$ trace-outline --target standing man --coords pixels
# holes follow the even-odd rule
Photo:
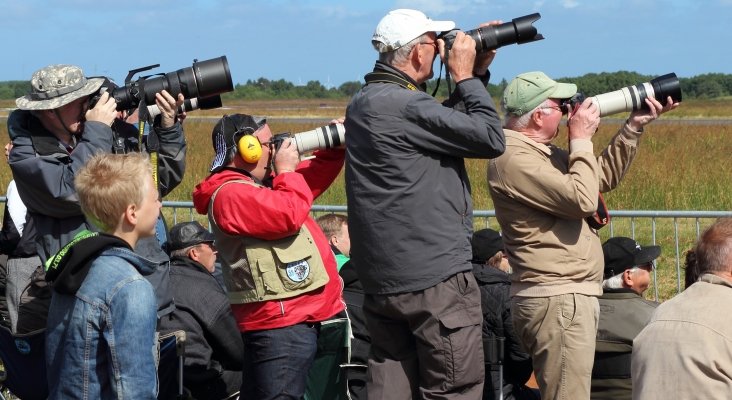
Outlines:
[[[339,174],[344,162],[344,149],[316,150],[314,159],[301,162],[294,142],[288,139],[276,146],[270,129],[265,120],[256,120],[250,115],[236,114],[223,117],[213,129],[212,138],[216,154],[211,167],[212,174],[197,186],[193,193],[193,203],[198,213],[207,214],[214,234],[232,309],[244,342],[244,357],[242,393],[249,399],[300,399],[305,392],[307,376],[316,354],[320,323],[331,318],[344,309],[336,262],[327,240],[310,213],[314,199],[325,191]]]
[[[511,290],[513,322],[524,348],[531,354],[542,399],[558,399],[585,400],[590,398],[590,384],[599,312],[597,297],[602,294],[601,281],[603,266],[601,243],[597,231],[586,221],[598,208],[598,193],[611,191],[624,176],[637,152],[638,142],[644,127],[663,113],[678,106],[669,96],[666,107],[650,97],[645,100],[647,109],[633,112],[599,157],[594,156],[592,139],[600,122],[599,109],[590,97],[568,114],[569,152],[550,143],[558,134],[562,117],[570,107],[561,101],[576,94],[576,85],[555,82],[540,71],[518,75],[504,90],[506,153],[489,162],[488,181],[510,264],[513,269]]]
[[[433,21],[417,10],[400,9],[389,12],[376,27],[372,42],[379,55],[374,71],[365,77],[367,83],[353,98],[348,107],[345,125],[348,132],[346,174],[349,229],[352,242],[351,258],[365,290],[364,311],[372,341],[369,363],[368,392],[371,399],[424,398],[476,399],[482,396],[484,373],[481,328],[482,320],[479,289],[472,273],[471,255],[472,215],[471,189],[463,158],[487,158],[499,156],[504,148],[504,138],[493,102],[485,87],[488,76],[488,67],[495,55],[494,50],[476,57],[475,40],[458,31],[449,54],[449,70],[457,86],[450,99],[442,104],[423,91],[425,82],[433,76],[433,63],[438,53],[443,59],[447,50],[437,33],[455,28],[453,21]],[[467,112],[458,112],[451,107],[458,102],[463,103]]]
[[[726,314],[725,309],[732,301],[732,218],[721,218],[705,230],[697,243],[695,251],[697,264],[700,275],[698,281],[673,298],[659,305],[648,324],[633,341],[632,365],[633,399],[644,400],[683,399],[729,399],[732,388],[732,321]]]
[[[120,118],[115,99],[105,91],[92,108],[90,104],[91,97],[99,93],[105,78],[87,78],[78,66],[60,64],[47,66],[35,72],[31,79],[31,93],[16,100],[17,109],[8,118],[8,129],[13,145],[8,159],[18,191],[36,228],[38,254],[43,262],[57,252],[79,232],[85,229],[94,229],[94,223],[82,214],[73,180],[78,171],[95,153],[157,152],[157,163],[153,166],[160,194],[163,198],[181,182],[185,166],[186,142],[177,115],[178,108],[183,102],[182,93],[177,100],[164,90],[156,94],[156,104],[162,112],[153,124],[150,134],[140,140],[137,129]],[[168,314],[173,307],[168,285],[169,258],[160,247],[165,240],[164,222],[160,216],[154,236],[142,238],[137,242],[135,251],[140,255],[159,264],[159,268],[145,277],[155,286],[159,307],[159,315]]]
[[[613,237],[603,244],[605,264],[603,286],[603,294],[599,299],[600,312],[594,363],[592,372],[591,395],[592,400],[628,400],[632,399],[631,358],[633,347],[633,340],[649,321],[659,303],[643,299],[643,294],[649,286],[651,279],[651,273],[654,267],[653,262],[661,253],[661,246],[642,246],[629,237]]]

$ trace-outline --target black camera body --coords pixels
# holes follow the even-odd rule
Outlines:
[[[542,17],[539,13],[536,13],[516,18],[509,22],[498,25],[482,27],[464,32],[476,41],[476,52],[481,53],[496,49],[503,46],[516,43],[521,44],[540,40],[544,39],[543,35],[537,33],[537,29],[531,24]],[[446,49],[450,50],[459,29],[454,29],[443,34],[439,37],[445,41]]]
[[[95,105],[102,93],[107,92],[117,101],[117,111],[136,109],[142,101],[146,105],[155,105],[155,93],[166,90],[175,98],[182,93],[186,99],[203,98],[220,95],[222,93],[233,91],[233,84],[226,56],[202,61],[194,60],[192,66],[168,73],[145,76],[132,82],[132,78],[135,74],[158,67],[158,64],[130,70],[125,80],[125,85],[121,87],[106,79],[99,92],[91,98],[89,109]]]

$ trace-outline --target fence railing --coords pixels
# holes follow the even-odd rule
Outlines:
[[[625,236],[633,238],[642,245],[661,245],[663,254],[656,261],[657,268],[653,272],[651,292],[656,300],[666,300],[682,290],[684,260],[686,251],[691,248],[698,238],[701,232],[717,218],[732,217],[732,211],[670,211],[648,210],[610,210],[611,220],[609,225],[599,231],[602,241],[615,236]],[[205,224],[207,218],[196,213],[191,201],[163,201],[163,211],[169,225],[184,221],[197,220]],[[499,229],[494,210],[475,210],[474,215],[474,229],[488,228]],[[315,217],[328,213],[347,213],[347,207],[335,205],[313,205],[312,212]],[[4,202],[5,198],[0,196],[0,202]]]

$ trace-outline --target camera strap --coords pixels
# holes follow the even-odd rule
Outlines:
[[[365,75],[364,79],[367,85],[371,83],[391,83],[396,84],[406,89],[411,90],[417,91],[422,90],[413,83],[408,81],[408,80],[388,72],[372,72]]]
[[[596,212],[591,216],[586,218],[586,222],[587,222],[589,226],[597,230],[602,228],[607,225],[610,221],[610,215],[603,197],[600,192],[598,195],[598,204]]]

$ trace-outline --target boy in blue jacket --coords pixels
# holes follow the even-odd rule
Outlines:
[[[157,379],[156,300],[152,285],[142,276],[154,272],[156,263],[141,257],[132,251],[139,239],[153,235],[161,205],[149,161],[144,155],[132,153],[123,155],[97,154],[77,174],[74,182],[82,209],[87,219],[98,227],[100,233],[83,231],[46,262],[46,278],[52,284],[53,292],[47,325],[46,362],[48,370],[49,399],[84,398],[110,399],[115,398],[156,399]]]

